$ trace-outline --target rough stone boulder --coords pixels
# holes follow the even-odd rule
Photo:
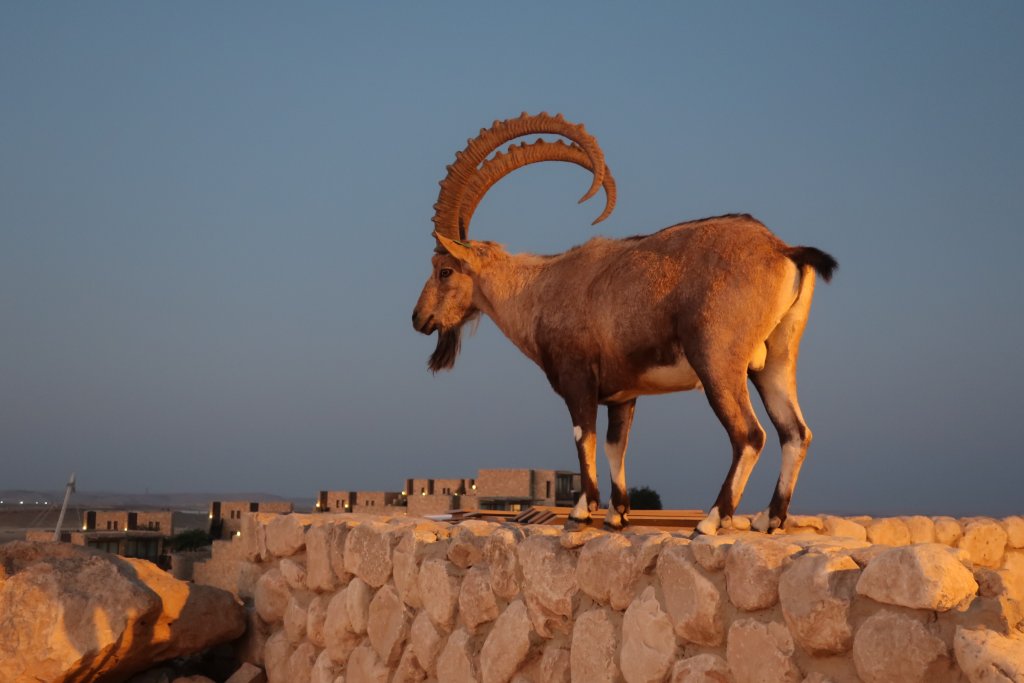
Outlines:
[[[0,681],[15,683],[34,681],[122,680],[135,673],[152,667],[153,663],[198,652],[241,636],[246,626],[245,610],[230,593],[212,587],[193,585],[176,579],[147,561],[124,558],[70,544],[11,542],[0,547],[0,677]]]
[[[888,550],[871,560],[859,578],[856,588],[857,592],[879,602],[913,608],[946,611],[968,600],[978,592],[978,585],[971,571],[964,566],[953,552],[941,544],[921,544]]]

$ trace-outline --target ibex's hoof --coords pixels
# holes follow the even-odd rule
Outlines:
[[[605,521],[602,526],[605,531],[614,532],[619,532],[623,530],[628,525],[628,521],[618,525],[615,525],[607,521]]]
[[[756,515],[752,521],[751,528],[755,531],[764,533],[769,531],[770,527],[770,518],[767,510],[763,510]]]

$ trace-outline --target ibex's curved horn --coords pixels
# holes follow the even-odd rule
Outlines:
[[[466,188],[465,197],[459,215],[460,219],[465,225],[469,224],[479,203],[491,186],[510,173],[527,165],[547,161],[562,161],[574,163],[593,172],[592,162],[583,149],[575,144],[569,145],[561,141],[550,142],[538,140],[531,144],[514,145],[506,152],[499,152],[491,159],[486,160],[478,173],[469,180]],[[606,165],[603,183],[606,199],[605,209],[593,222],[593,226],[609,216],[614,209],[617,193],[615,182],[610,170]]]
[[[456,155],[456,161],[447,167],[448,172],[446,178],[440,182],[440,190],[433,220],[438,233],[452,238],[466,239],[469,223],[463,213],[463,208],[466,204],[468,184],[479,172],[479,165],[494,151],[507,142],[526,135],[547,133],[560,135],[573,141],[580,148],[587,158],[594,177],[590,188],[580,201],[591,198],[603,184],[606,171],[603,154],[595,139],[586,132],[581,124],[570,123],[560,114],[553,117],[546,113],[530,116],[524,112],[520,117],[503,121],[495,121],[489,129],[482,129],[477,137],[469,140],[466,147]]]

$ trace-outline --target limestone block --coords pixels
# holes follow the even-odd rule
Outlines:
[[[759,683],[771,681],[773,683],[800,683],[803,678],[793,659],[795,647],[791,635],[783,625],[777,622],[761,623],[751,619],[739,619],[730,626],[727,639],[726,658],[729,668],[736,683]]]
[[[479,683],[480,679],[475,659],[473,655],[473,645],[471,637],[465,630],[460,628],[451,635],[437,658],[437,679],[446,683]]]
[[[906,615],[882,610],[868,618],[858,629],[855,635],[853,647],[853,658],[858,676],[866,683],[933,683],[945,679],[952,666],[946,646],[940,638],[928,630],[923,624]]]
[[[346,591],[342,590],[335,594],[328,604],[323,630],[326,650],[334,663],[344,665],[359,642],[359,638],[352,627],[346,603]]]
[[[324,628],[330,597],[325,595],[316,595],[310,602],[307,609],[306,637],[319,648],[326,647]]]
[[[975,565],[994,568],[999,567],[1002,562],[1008,538],[1008,534],[998,522],[990,519],[980,519],[966,524],[963,537],[959,540],[958,547],[967,551]]]
[[[263,621],[253,607],[246,610],[246,629],[244,634],[235,644],[236,657],[239,661],[251,663],[262,668],[264,664],[264,657],[265,644],[272,631],[272,626]]]
[[[486,566],[474,566],[466,575],[462,581],[459,597],[459,617],[461,622],[470,633],[475,633],[478,626],[497,619],[500,611],[494,594],[490,585],[490,572]]]
[[[370,603],[373,597],[373,590],[362,580],[357,577],[352,579],[345,590],[346,602],[350,625],[356,634],[365,634],[367,625]]]
[[[865,567],[876,557],[888,551],[892,546],[878,545],[870,545],[865,547],[850,549],[846,554],[852,558],[861,568]]]
[[[905,522],[899,518],[884,518],[874,520],[867,525],[867,537],[871,543],[879,545],[904,546],[910,544],[910,531]]]
[[[972,630],[957,628],[954,640],[954,650],[957,663],[971,683],[1017,683],[1024,680],[1024,635],[1018,634],[1008,637],[985,630]]]
[[[294,647],[288,640],[283,631],[277,631],[267,639],[264,652],[265,670],[267,675],[268,683],[292,683],[290,676],[289,663],[291,655],[294,651]]]
[[[347,585],[353,574],[345,568],[345,555],[344,550],[350,528],[347,523],[338,523],[328,527],[327,536],[328,557],[329,563],[340,586]]]
[[[444,644],[444,633],[439,631],[425,611],[421,611],[415,616],[410,631],[410,644],[418,662],[421,668],[430,673],[434,673],[437,656]]]
[[[824,523],[824,532],[829,536],[850,538],[861,541],[867,540],[867,531],[862,525],[844,518],[830,515],[825,515],[822,519]]]
[[[853,632],[849,617],[850,607],[856,592],[855,588],[860,574],[859,566],[848,556],[811,553],[794,559],[782,573],[779,585],[780,603],[784,618],[796,643],[805,650],[814,655],[838,654],[848,651],[852,645]]]
[[[618,653],[620,645],[620,628],[622,619],[620,615],[605,608],[595,608],[585,612],[576,618],[572,634],[570,654],[571,683],[619,683],[623,680],[618,664]]]
[[[733,683],[733,678],[725,660],[716,654],[700,654],[695,656],[676,661],[671,672],[670,683]]]
[[[302,521],[301,516],[292,514],[276,515],[266,526],[266,542],[268,551],[278,557],[287,557],[295,554],[305,547],[305,531],[310,523]]]
[[[392,527],[383,523],[367,521],[355,526],[346,536],[344,551],[345,570],[364,580],[368,585],[378,588],[388,580],[392,571],[391,545],[400,539],[392,533]]]
[[[635,596],[639,573],[636,552],[629,540],[620,534],[602,534],[585,545],[580,553],[576,569],[576,579],[580,589],[598,603],[609,604],[615,609],[620,611],[627,608]]]
[[[936,542],[953,547],[956,547],[963,534],[963,530],[959,521],[951,517],[933,517],[933,522],[935,526]]]
[[[331,658],[328,652],[325,650],[320,653],[315,662],[313,668],[309,681],[312,683],[334,683],[342,673],[344,669],[344,665],[334,662]]]
[[[813,672],[804,678],[802,683],[835,683],[832,679],[823,674],[819,672]]]
[[[476,520],[466,520],[457,525],[452,531],[448,547],[448,559],[458,567],[465,569],[481,562],[484,554],[483,550],[487,537],[499,526],[495,523]]]
[[[410,607],[417,609],[422,608],[422,601],[420,596],[418,583],[419,565],[412,553],[396,549],[392,556],[393,566],[392,572],[395,585],[402,600]]]
[[[534,535],[519,545],[519,560],[524,576],[523,593],[536,631],[545,638],[553,637],[555,631],[568,634],[571,629],[574,608],[573,601],[578,591],[575,562],[571,551],[562,548],[557,537]]]
[[[401,654],[390,683],[419,683],[425,680],[427,675],[418,662],[411,645],[407,645]]]
[[[652,531],[654,532],[635,532],[628,535],[635,550],[634,570],[637,575],[650,574],[655,568],[662,549],[668,544],[681,545],[689,545],[690,539],[679,539],[666,532]],[[635,588],[631,597],[635,597]]]
[[[312,599],[312,595],[304,591],[292,593],[288,600],[283,618],[283,624],[285,633],[290,642],[296,645],[306,638],[308,615],[308,606]]]
[[[804,515],[789,515],[785,521],[784,528],[788,533],[822,533],[825,528],[824,522],[822,518],[818,516]]]
[[[589,527],[583,529],[565,532],[561,535],[560,540],[562,547],[570,550],[582,547],[592,540],[600,537],[606,535],[607,532]]]
[[[240,554],[247,560],[254,561],[260,558],[260,550],[257,538],[257,528],[260,524],[257,515],[250,513],[243,515],[240,525],[241,536],[238,538],[240,545]]]
[[[946,611],[967,601],[977,593],[978,585],[972,574],[947,547],[939,544],[922,544],[891,549],[877,556],[864,568],[856,587],[857,592],[879,602],[907,607]]]
[[[556,640],[549,640],[542,648],[540,658],[535,661],[527,679],[533,681],[543,681],[547,683],[570,683],[570,668],[571,664],[570,657],[570,650],[567,643],[562,643]]]
[[[320,652],[312,643],[306,641],[296,646],[289,659],[287,668],[289,677],[287,680],[293,683],[310,681],[314,667]]]
[[[531,622],[525,605],[522,600],[516,600],[509,605],[497,620],[481,649],[480,668],[483,683],[505,683],[511,679],[525,659],[530,649]]]
[[[924,516],[918,515],[916,516],[907,516],[902,518],[909,531],[911,544],[926,543],[936,543],[935,523],[931,518]]]
[[[517,545],[523,538],[522,532],[505,527],[501,527],[490,534],[484,544],[484,558],[489,566],[491,587],[496,595],[507,600],[515,598],[520,591],[522,583],[522,574],[517,555]]]
[[[770,607],[778,602],[778,584],[785,559],[800,550],[799,546],[774,538],[770,539],[746,539],[736,542],[729,552],[725,566],[726,582],[730,601],[739,608],[746,611],[754,611]]]
[[[345,683],[388,683],[389,669],[378,657],[374,649],[366,643],[355,648],[348,661],[345,671]]]
[[[305,536],[306,550],[306,585],[309,590],[317,591],[332,592],[338,587],[338,580],[331,566],[329,554],[329,536],[331,532],[332,526],[325,524],[311,526],[307,531]]]
[[[386,665],[391,666],[398,661],[409,632],[411,618],[407,609],[392,586],[386,585],[379,589],[370,604],[367,625],[367,633],[372,646],[380,658]]]
[[[675,634],[684,640],[707,646],[718,646],[723,642],[725,633],[724,624],[724,602],[720,590],[710,579],[703,575],[691,558],[689,549],[685,546],[667,544],[660,556],[657,566],[657,574],[665,599],[666,610],[673,625]]]
[[[291,558],[285,558],[280,561],[278,567],[289,586],[291,590],[305,590],[306,584],[306,570],[303,564]]]
[[[671,621],[662,609],[653,586],[648,586],[632,603],[624,614],[622,629],[622,645],[620,657],[620,669],[627,683],[654,683],[663,681],[676,656],[676,641]]]
[[[224,683],[266,683],[266,674],[261,668],[245,661]]]
[[[441,629],[447,632],[453,629],[460,590],[460,579],[455,573],[454,567],[446,560],[431,559],[424,561],[420,569],[418,580],[420,593],[424,609],[434,623]]]
[[[1024,517],[1018,516],[1010,516],[1002,519],[1002,524],[1007,534],[1007,547],[1017,549],[1024,548]]]
[[[689,545],[694,558],[701,567],[708,571],[718,571],[725,568],[728,552],[737,539],[730,537],[701,535],[696,537]]]
[[[290,597],[290,588],[281,571],[273,568],[263,574],[257,581],[254,596],[254,604],[257,613],[262,620],[270,624],[276,623],[282,620]]]

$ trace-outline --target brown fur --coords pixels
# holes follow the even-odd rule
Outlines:
[[[548,257],[508,253],[499,245],[487,242],[460,243],[437,237],[445,253],[433,256],[434,271],[425,286],[413,316],[414,327],[423,333],[440,332],[431,370],[451,367],[458,347],[448,336],[480,311],[491,317],[504,334],[545,372],[554,390],[562,396],[583,436],[577,442],[589,512],[597,508],[597,486],[592,477],[597,404],[617,405],[632,401],[638,395],[703,387],[733,446],[733,464],[715,505],[723,519],[733,514],[749,472],[766,439],[750,404],[747,386],[748,371],[769,407],[769,411],[784,443],[800,440],[804,454],[810,437],[795,401],[795,368],[799,342],[813,293],[814,270],[828,277],[836,265],[831,256],[811,247],[789,247],[750,215],[729,215],[676,225],[653,234],[618,240],[595,238],[564,253]],[[771,509],[772,525],[784,520],[791,490],[781,479]],[[690,363],[695,379],[675,378],[669,370],[682,359]],[[768,348],[763,369],[750,364],[762,345]],[[616,421],[616,437],[628,438],[629,422]],[[629,507],[624,491],[614,491],[613,503]],[[650,370],[670,373],[651,378]],[[449,268],[453,273],[444,279],[439,275]]]

